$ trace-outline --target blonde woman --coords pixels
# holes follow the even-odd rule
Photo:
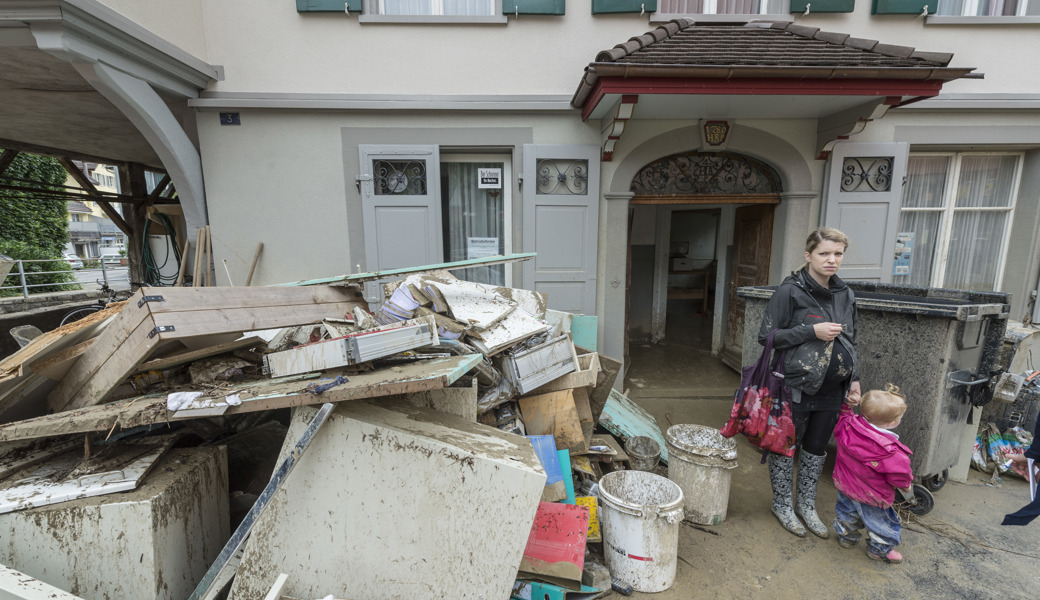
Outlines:
[[[768,456],[769,472],[773,495],[772,511],[784,527],[793,534],[803,537],[807,534],[799,516],[813,534],[826,539],[830,529],[820,520],[815,507],[818,481],[826,459],[826,449],[843,403],[854,406],[859,402],[860,388],[857,366],[857,316],[854,292],[836,275],[849,244],[847,236],[837,229],[821,228],[811,232],[806,241],[805,264],[782,282],[768,302],[758,336],[762,345],[774,329],[774,348],[785,353],[783,372],[786,384],[791,390],[792,414],[795,425],[799,460],[796,495],[794,491],[794,458],[772,453]]]

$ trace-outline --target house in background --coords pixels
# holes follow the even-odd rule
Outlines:
[[[853,237],[842,275],[852,278],[1013,293],[1013,319],[1036,317],[1031,295],[1040,281],[1040,84],[1039,1],[881,0],[781,0],[742,2],[667,0],[493,0],[462,2],[189,0],[141,3],[118,0],[40,0],[36,11],[0,0],[0,58],[41,67],[19,71],[0,111],[0,139],[133,161],[168,174],[177,190],[186,241],[208,223],[215,257],[237,282],[249,271],[254,247],[265,244],[253,282],[267,284],[511,252],[537,252],[537,259],[464,276],[548,292],[552,308],[600,316],[599,351],[621,359],[630,340],[709,339],[712,352],[736,360],[744,326],[737,286],[778,282],[801,263],[805,235],[819,225],[839,226]],[[113,139],[102,139],[63,116],[85,106]],[[34,123],[6,118],[29,107],[42,117]],[[61,80],[61,86],[34,85],[44,71]]]
[[[68,250],[81,258],[87,259],[98,258],[105,250],[116,251],[126,248],[126,236],[104,212],[96,202],[86,199],[82,201],[69,201],[68,205],[70,221],[69,226],[69,243]],[[105,193],[118,193],[118,175],[115,167],[93,163],[74,161],[75,166],[89,177],[98,191]],[[64,185],[71,187],[79,187],[77,182],[70,176]]]

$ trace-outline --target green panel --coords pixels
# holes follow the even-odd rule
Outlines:
[[[350,12],[358,13],[362,12],[362,0],[296,0],[297,12],[344,12],[348,7]]]
[[[597,315],[573,315],[571,322],[571,332],[572,340],[575,345],[583,348],[597,350],[598,320]]]
[[[502,11],[507,16],[511,14],[532,14],[555,15],[565,15],[565,0],[503,0],[502,5]]]
[[[872,10],[872,14],[912,14],[921,15],[926,6],[929,14],[934,14],[939,0],[873,0]]]
[[[810,13],[847,13],[854,12],[854,8],[855,0],[790,0],[790,13],[795,14],[805,13],[807,5],[811,4]]]
[[[647,12],[653,12],[657,10],[657,0],[592,0],[592,14],[611,13],[639,13],[645,10]]]

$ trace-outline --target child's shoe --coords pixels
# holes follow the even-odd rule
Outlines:
[[[871,560],[879,561],[891,564],[897,564],[903,562],[903,557],[900,553],[893,549],[888,552],[884,557],[869,550],[867,554]]]
[[[860,541],[860,537],[857,533],[857,535],[845,536],[839,536],[838,539],[839,546],[844,549],[848,549],[856,545]]]

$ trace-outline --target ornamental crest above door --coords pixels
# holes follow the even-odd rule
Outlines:
[[[745,156],[728,152],[684,152],[665,157],[643,167],[632,180],[630,190],[638,195],[670,195],[765,194],[779,194],[782,190],[781,180],[776,170],[764,162]]]

